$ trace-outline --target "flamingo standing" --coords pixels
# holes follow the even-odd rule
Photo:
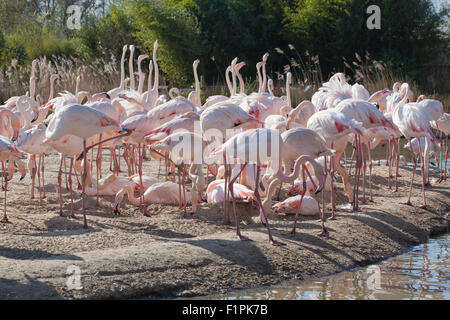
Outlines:
[[[25,177],[26,173],[25,165],[23,163],[20,159],[21,153],[10,139],[4,136],[0,136],[0,160],[2,164],[3,175],[5,179],[4,188],[4,214],[2,219],[0,222],[7,223],[8,221],[6,210],[7,198],[7,193],[8,181],[12,179],[15,170],[15,166],[17,166],[21,173],[20,181]],[[6,174],[5,165],[5,161],[8,161],[8,174]]]
[[[86,140],[91,137],[104,131],[110,130],[123,131],[118,122],[101,112],[87,106],[79,105],[70,105],[61,108],[61,110],[52,118],[46,131],[46,139],[43,143],[49,143],[58,139],[67,134],[71,134],[79,137],[83,139],[84,170],[83,169],[82,184],[82,207],[84,223],[84,228],[87,228],[87,221],[85,211],[85,193],[87,170],[87,155]]]

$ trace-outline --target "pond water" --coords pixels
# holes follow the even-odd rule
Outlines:
[[[311,300],[320,300],[324,299],[341,300],[368,299],[379,300],[394,299],[398,300],[403,299],[409,300],[424,299],[450,300],[450,263],[448,247],[450,243],[450,233],[436,238],[432,238],[426,243],[414,247],[406,253],[386,260],[378,264],[355,269],[315,280],[296,282],[290,282],[277,286],[232,292],[227,294],[202,297],[198,299],[225,299],[229,300],[244,299]]]

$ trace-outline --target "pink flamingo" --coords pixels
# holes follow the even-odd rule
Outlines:
[[[5,179],[4,188],[4,216],[0,222],[7,223],[8,221],[6,210],[8,181],[12,179],[15,170],[15,166],[17,166],[21,173],[20,181],[25,177],[26,173],[25,165],[23,163],[20,159],[21,153],[10,139],[6,137],[0,136],[0,160],[2,164],[3,175]],[[8,175],[6,175],[5,166],[5,161],[8,161]]]
[[[275,184],[280,181],[287,182],[292,182],[299,173],[300,167],[304,162],[308,161],[317,167],[316,175],[321,177],[321,183],[320,190],[323,185],[324,176],[321,168],[311,156],[303,156],[296,160],[293,174],[289,176],[284,175],[281,168],[283,149],[283,139],[276,131],[264,128],[244,131],[235,135],[229,139],[222,145],[214,150],[211,155],[216,157],[222,153],[224,157],[228,157],[232,156],[240,161],[243,165],[241,170],[245,167],[247,163],[254,163],[256,166],[256,180],[254,194],[258,205],[260,209],[260,217],[263,224],[267,227],[270,243],[274,245],[282,245],[284,244],[273,239],[263,203],[262,203],[259,191],[259,184],[260,168],[263,163],[272,162],[272,169],[275,173],[269,181],[272,181],[269,186],[266,199],[271,201],[271,197]],[[239,222],[233,195],[233,184],[237,176],[229,181],[230,194],[232,198],[236,222],[236,234],[242,240],[247,240],[249,239],[241,235],[239,227]],[[270,155],[266,150],[271,150]]]
[[[164,182],[159,182],[152,185],[145,191],[144,196],[144,202],[150,204],[148,203],[171,204],[177,204],[181,200],[178,191],[178,184],[170,181]],[[116,195],[115,203],[114,207],[115,207],[114,213],[120,214],[120,204],[125,194],[127,194],[129,201],[133,204],[139,206],[141,200],[133,196],[133,190],[132,186],[128,185],[120,190]],[[191,204],[191,196],[189,192],[185,196],[185,201]]]
[[[313,216],[318,215],[320,211],[318,202],[314,198],[310,196],[304,195],[302,199],[300,195],[296,196],[290,197],[285,200],[274,205],[273,209],[275,213],[294,214],[298,213],[304,216]]]
[[[438,143],[436,138],[430,128],[430,123],[433,119],[430,113],[426,109],[419,106],[418,103],[406,103],[408,96],[406,93],[401,102],[396,105],[393,113],[392,118],[402,134],[410,141],[413,137],[419,138],[419,155],[421,159],[422,181],[423,203],[422,208],[426,208],[425,185],[425,167],[421,145],[420,140],[421,137],[426,137],[424,153],[428,154],[428,141],[432,139]],[[414,152],[410,143],[414,164],[413,166],[412,177],[408,200],[405,204],[411,205],[410,199],[412,194],[412,189],[416,167],[416,157]],[[398,163],[398,154],[397,156],[397,165]]]
[[[434,121],[432,121],[431,126],[436,129],[441,131],[445,136],[446,138],[446,142],[445,165],[443,166],[441,162],[439,166],[440,166],[442,172],[442,166],[444,170],[444,172],[443,176],[441,171],[441,176],[438,181],[439,182],[440,182],[447,179],[447,169],[448,147],[448,136],[450,133],[450,114],[446,113],[444,113],[440,118]],[[441,157],[440,157],[442,160],[442,148],[440,148],[441,150]]]
[[[49,143],[58,139],[67,134],[71,134],[79,137],[83,139],[84,170],[83,169],[82,184],[82,190],[83,194],[82,199],[83,216],[84,222],[84,228],[87,228],[87,223],[85,211],[85,193],[87,170],[87,155],[86,140],[91,137],[104,131],[110,130],[123,131],[118,122],[99,111],[87,106],[79,105],[70,105],[61,108],[61,110],[52,118],[46,131],[46,139],[43,143]]]

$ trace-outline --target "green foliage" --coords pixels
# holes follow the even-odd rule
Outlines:
[[[122,7],[115,6],[111,6],[108,14],[101,18],[91,15],[86,18],[86,23],[84,23],[82,29],[77,34],[83,44],[86,58],[91,59],[104,56],[105,52],[114,55],[114,57],[120,57],[122,53],[122,47],[126,44],[132,44],[135,40],[133,35],[136,30],[132,26],[129,18],[126,14]]]
[[[139,42],[142,50],[149,53],[153,51],[153,45],[155,40],[159,39],[158,56],[158,60],[162,69],[167,75],[169,80],[176,85],[185,85],[192,82],[192,63],[201,53],[202,49],[198,27],[196,18],[187,9],[173,1],[167,0],[136,0],[127,2],[126,7],[130,17],[133,17],[133,24],[138,31],[135,35]]]

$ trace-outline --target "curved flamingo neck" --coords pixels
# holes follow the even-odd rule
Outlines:
[[[141,94],[143,93],[143,89],[145,80],[145,73],[142,72],[142,68],[141,65],[142,61],[146,58],[143,58],[138,61],[138,72],[139,76],[138,89],[138,93]]]
[[[229,74],[231,71],[231,66],[228,66],[225,73],[225,77],[227,86],[230,93],[230,95],[231,97],[233,93],[232,86],[229,76]]]
[[[156,91],[156,95],[158,94],[159,80],[159,70],[156,56],[157,52],[158,44],[159,43],[155,42],[153,53],[153,60],[155,75],[153,86],[153,90]]]
[[[292,76],[290,72],[289,72],[286,77],[286,88],[287,102],[289,107],[292,107],[291,101],[291,97],[290,86],[292,80]]]
[[[194,66],[194,70],[195,88],[195,94],[197,102],[197,106],[199,106],[201,105],[200,101],[200,82],[199,82],[197,70],[198,64],[195,64]]]
[[[134,71],[134,48],[130,49],[131,53],[130,51],[129,65],[130,81],[130,90],[135,90],[135,86]]]
[[[48,101],[52,100],[54,97],[54,83],[56,79],[56,77],[51,77],[50,80],[50,91]]]
[[[259,84],[258,93],[261,93],[262,91],[262,85],[261,72],[260,68],[261,70],[261,63],[257,63],[256,65],[258,81]]]
[[[303,109],[310,104],[310,102],[306,100],[304,101],[303,101],[296,107],[298,108],[293,109],[288,116],[287,122],[286,129],[289,130],[292,122],[294,122],[298,115],[301,111]]]

